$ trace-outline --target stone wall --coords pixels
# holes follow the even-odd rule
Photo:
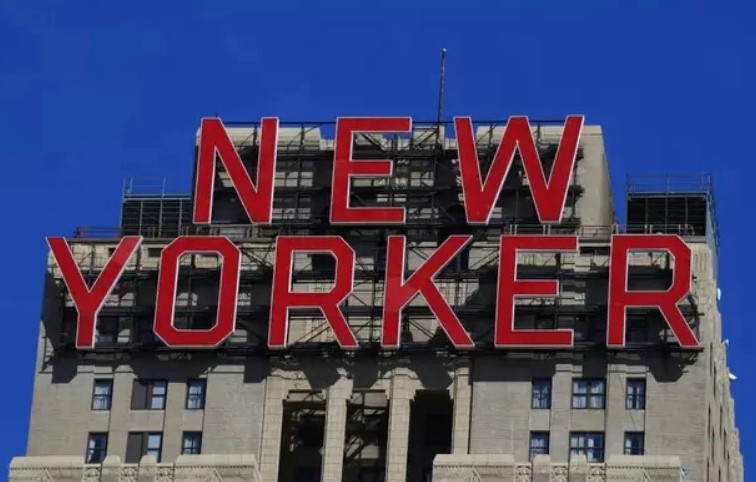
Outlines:
[[[584,456],[573,457],[569,463],[551,463],[549,456],[543,455],[536,456],[533,463],[516,463],[512,455],[474,455],[453,454],[449,455],[438,455],[434,461],[433,482],[595,482],[678,482],[685,481],[679,457],[623,456],[613,456],[605,463],[588,463]]]
[[[15,457],[11,463],[8,482],[34,481],[39,482],[167,482],[171,481],[182,482],[198,481],[219,482],[257,482],[261,481],[255,456],[250,454],[238,455],[180,455],[174,464],[157,464],[153,456],[144,456],[139,464],[122,464],[119,456],[108,456],[102,464],[84,464],[82,457],[53,456],[49,457]]]

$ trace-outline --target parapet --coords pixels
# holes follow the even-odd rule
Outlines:
[[[537,455],[532,463],[515,463],[512,455],[458,454],[436,455],[433,471],[433,482],[483,481],[492,480],[507,482],[560,482],[569,480],[571,482],[625,482],[629,481],[646,482],[680,482],[684,480],[684,475],[679,457],[653,456],[611,456],[606,463],[588,463],[585,456],[574,456],[569,463],[552,463],[548,455]]]
[[[261,480],[255,455],[250,454],[235,454],[231,455],[183,455],[178,457],[175,463],[157,463],[153,456],[144,456],[138,464],[123,464],[118,456],[107,456],[102,464],[85,464],[81,457],[73,456],[55,456],[15,457],[10,464],[9,482],[33,481],[56,482],[149,482],[164,481],[187,482],[193,481],[260,482]]]

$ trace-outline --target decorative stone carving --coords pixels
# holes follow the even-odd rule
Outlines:
[[[100,482],[101,478],[101,467],[98,465],[88,465],[84,467],[84,473],[82,477],[82,482]]]
[[[126,464],[121,467],[119,478],[119,482],[137,482],[138,476],[138,465],[134,464]]]
[[[625,456],[612,456],[607,463],[588,463],[584,456],[574,457],[570,463],[551,463],[549,456],[538,455],[532,464],[522,463],[515,464],[512,456],[506,455],[460,454],[446,454],[435,456],[433,473],[433,482],[483,482],[487,481],[508,482],[679,482],[683,480],[679,457]]]
[[[157,466],[157,472],[155,480],[157,482],[172,482],[174,479],[174,468],[173,464],[163,464]]]
[[[531,482],[533,470],[531,464],[517,464],[515,467],[515,482]]]
[[[588,464],[588,482],[604,482],[606,479],[606,470],[604,464],[594,464]]]
[[[139,464],[121,464],[118,457],[110,456],[100,465],[84,464],[81,457],[17,457],[12,461],[8,481],[13,482],[197,482],[261,482],[255,456],[250,454],[242,455],[205,455],[179,456],[175,464],[157,464],[153,456],[145,456]]]
[[[557,464],[552,464],[551,467],[550,482],[569,482],[569,469],[568,464],[559,463]]]
[[[40,482],[80,482],[83,480],[85,467],[83,457],[69,457],[54,456],[50,457],[16,457],[11,461],[8,481],[14,482],[29,481]]]

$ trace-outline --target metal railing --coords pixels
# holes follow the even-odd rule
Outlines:
[[[526,234],[530,235],[573,234],[585,239],[609,239],[612,234],[674,234],[688,238],[699,236],[703,237],[705,233],[697,233],[691,224],[637,224],[623,225],[619,224],[570,226],[527,224],[509,224],[501,226],[491,226],[481,227],[480,231],[492,232],[498,230],[503,235],[511,235]],[[269,239],[263,232],[283,228],[306,229],[313,226],[309,223],[304,223],[275,225],[269,226],[241,225],[186,226],[175,229],[167,229],[155,227],[145,227],[137,234],[152,239],[171,239],[182,235],[226,236],[232,239],[246,240]],[[120,227],[81,226],[75,229],[72,237],[77,240],[108,239],[118,239],[124,235]],[[408,228],[432,227],[426,224],[414,226],[414,223],[404,226]],[[380,226],[365,226],[370,229],[380,229]],[[392,226],[386,226],[389,230]]]
[[[712,175],[708,174],[681,174],[677,175],[659,174],[645,174],[643,175],[628,175],[626,179],[626,192],[629,194],[645,194],[649,193],[656,194],[691,193],[703,193],[708,194],[713,191]]]

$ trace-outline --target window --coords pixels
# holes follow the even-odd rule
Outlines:
[[[626,386],[626,409],[631,410],[645,410],[646,388],[646,379],[628,379]]]
[[[312,448],[316,448],[320,449],[323,445],[324,439],[325,415],[307,414],[303,415],[296,430],[296,439],[300,447]]]
[[[605,391],[606,385],[604,379],[574,379],[573,383],[572,408],[577,409],[603,409],[605,406]]]
[[[90,433],[87,446],[86,461],[87,464],[98,464],[103,462],[107,452],[107,447],[108,435],[105,433]]]
[[[94,382],[91,406],[91,410],[110,410],[111,405],[113,382],[112,380],[95,380]]]
[[[167,389],[167,382],[164,380],[134,380],[132,394],[131,408],[135,410],[146,409],[161,410],[165,408],[165,404]]]
[[[530,440],[529,455],[530,461],[533,461],[536,455],[549,455],[549,432],[531,432],[530,436]]]
[[[551,402],[551,389],[552,387],[550,379],[534,379],[532,383],[532,408],[537,409],[549,409]]]
[[[443,415],[427,415],[425,419],[424,443],[426,447],[433,447],[438,448],[451,447],[452,443],[452,429],[453,423],[451,415]],[[381,423],[381,420],[374,417],[373,424],[376,425]]]
[[[187,455],[197,455],[201,453],[201,448],[202,436],[201,432],[184,432],[182,439],[182,454]]]
[[[320,467],[301,467],[296,470],[294,477],[294,482],[321,482],[321,471]]]
[[[187,386],[186,409],[204,409],[205,403],[206,380],[200,379],[195,379],[187,381]]]
[[[720,405],[719,424],[720,432],[720,436],[723,432],[724,428],[724,410],[723,412],[724,405]]]
[[[151,455],[159,462],[161,461],[162,449],[162,433],[158,432],[131,432],[128,434],[126,454],[126,463],[139,463],[143,455]]]
[[[604,456],[604,434],[600,432],[575,432],[570,435],[570,456],[585,455],[589,462],[603,462]]]
[[[118,317],[104,316],[100,316],[97,321],[96,328],[96,342],[101,343],[116,343],[119,330],[119,321]]]
[[[383,482],[385,479],[385,471],[383,467],[363,467],[359,469],[359,474],[358,478],[360,482]],[[426,480],[431,480],[427,478],[427,472],[426,474]],[[318,477],[318,481],[321,479]]]
[[[644,455],[644,432],[626,432],[624,442],[624,455]]]
[[[629,317],[626,324],[627,328],[626,341],[628,343],[644,343],[648,342],[648,321],[645,317],[641,318],[633,318]]]
[[[162,252],[162,248],[160,247],[151,247],[147,249],[147,256],[150,258],[158,258],[160,257]]]

